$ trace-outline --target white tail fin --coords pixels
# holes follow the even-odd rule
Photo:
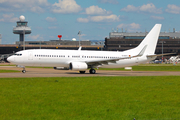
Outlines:
[[[132,52],[137,54],[141,54],[142,56],[142,53],[148,55],[153,55],[155,52],[156,47],[160,32],[161,28],[162,25],[160,24],[156,24],[147,35],[143,40],[136,48],[129,50],[126,51],[128,52]]]

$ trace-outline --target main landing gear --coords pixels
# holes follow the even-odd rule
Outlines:
[[[94,69],[90,69],[89,72],[91,74],[95,74],[96,72],[96,70]]]
[[[90,69],[89,72],[91,74],[95,74],[96,72],[96,70],[94,69]],[[83,74],[87,71],[79,71],[80,74]]]

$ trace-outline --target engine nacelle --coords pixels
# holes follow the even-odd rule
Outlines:
[[[69,64],[69,69],[72,70],[77,71],[75,70],[80,71],[84,71],[88,69],[88,65],[86,63],[82,62],[73,62]]]
[[[65,67],[54,67],[55,70],[69,70],[69,68]]]

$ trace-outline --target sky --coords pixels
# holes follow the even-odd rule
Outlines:
[[[58,40],[58,35],[62,35],[62,40],[70,40],[73,38],[79,39],[78,32],[81,31],[81,40],[104,40],[106,36],[108,38],[111,31],[117,31],[121,32],[122,30],[128,32],[141,32],[150,31],[153,26],[158,23],[163,25],[162,26],[161,32],[172,32],[174,27],[178,33],[180,30],[180,1],[178,0],[126,0],[0,0],[0,33],[2,36],[1,44],[13,44],[17,41],[19,41],[19,35],[13,33],[13,29],[16,25],[16,23],[21,15],[25,15],[25,21],[28,21],[28,26],[31,28],[32,32],[31,34],[24,36],[26,41],[40,41]]]

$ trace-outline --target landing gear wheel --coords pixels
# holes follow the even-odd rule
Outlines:
[[[89,70],[90,74],[95,74],[96,72],[96,70],[95,69],[91,69]]]
[[[26,71],[27,70],[22,70],[22,73],[25,73]]]
[[[83,74],[87,71],[79,71],[79,73]]]

